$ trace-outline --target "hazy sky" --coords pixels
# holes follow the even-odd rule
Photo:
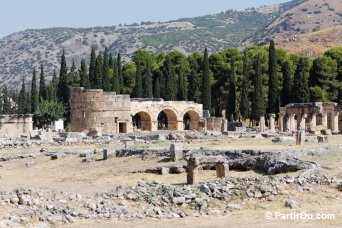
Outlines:
[[[18,31],[29,29],[55,27],[77,27],[108,26],[123,23],[129,24],[134,22],[149,21],[164,21],[187,17],[199,16],[209,14],[216,13],[230,9],[234,9],[241,10],[250,7],[257,7],[263,5],[270,5],[285,2],[290,0],[4,0],[1,1],[0,16],[0,37],[2,37]]]

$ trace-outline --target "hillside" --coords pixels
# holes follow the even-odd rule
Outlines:
[[[320,54],[325,50],[335,45],[342,45],[341,37],[342,13],[342,5],[340,0],[308,0],[283,13],[271,23],[263,30],[258,32],[244,42],[244,46],[254,43],[261,43],[273,39],[282,46],[291,51],[312,56],[316,56]]]
[[[161,23],[146,22],[138,24],[88,28],[53,28],[34,30],[27,30],[15,33],[0,39],[0,73],[1,85],[7,84],[13,87],[17,87],[20,81],[23,76],[30,80],[33,68],[38,68],[40,64],[44,64],[46,74],[50,80],[53,69],[60,66],[58,63],[63,47],[66,51],[66,55],[69,65],[73,59],[78,66],[82,57],[88,59],[91,46],[94,45],[101,51],[105,45],[114,54],[121,52],[125,60],[129,57],[139,48],[143,48],[153,51],[168,51],[174,49],[187,53],[195,51],[201,51],[206,47],[212,51],[222,50],[231,47],[238,46],[241,40],[245,39],[251,34],[263,29],[281,14],[301,2],[303,0],[295,0],[290,2],[279,5],[254,9],[254,8],[243,11],[236,11],[230,10],[213,15],[208,15],[192,18],[185,18],[167,22]]]

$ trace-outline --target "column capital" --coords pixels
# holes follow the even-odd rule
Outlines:
[[[269,113],[268,116],[273,117],[277,116],[276,115],[275,113]]]

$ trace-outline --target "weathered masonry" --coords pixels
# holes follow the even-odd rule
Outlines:
[[[317,102],[313,103],[299,103],[289,104],[284,107],[280,108],[278,123],[279,129],[281,131],[286,131],[293,132],[298,130],[296,129],[303,129],[314,132],[327,129],[330,129],[332,133],[338,133],[342,126],[342,115],[340,115],[341,109],[342,108],[335,103],[331,102]],[[270,123],[274,124],[275,115],[270,115]]]
[[[0,115],[0,134],[6,135],[8,137],[17,137],[21,135],[29,134],[29,132],[33,130],[33,123],[32,119],[33,115],[29,114],[24,114],[26,115]]]
[[[203,119],[203,109],[202,104],[198,104],[193,102],[181,101],[165,101],[162,99],[131,99],[129,95],[119,95],[114,92],[105,92],[100,89],[86,89],[82,88],[72,88],[70,96],[71,130],[79,132],[93,128],[100,128],[103,133],[128,133],[138,129],[146,131],[156,131],[161,129],[172,130],[185,130],[183,129],[199,130],[206,125]]]

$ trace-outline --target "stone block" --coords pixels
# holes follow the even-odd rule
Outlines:
[[[183,152],[183,144],[171,144],[170,148],[170,152],[171,160],[173,161],[177,161],[182,160],[184,155]]]
[[[116,156],[116,155],[115,151],[113,151],[107,148],[104,148],[103,151],[103,160],[107,160],[108,159]]]
[[[242,127],[235,127],[235,132],[246,132],[247,131],[246,127],[240,126]]]

